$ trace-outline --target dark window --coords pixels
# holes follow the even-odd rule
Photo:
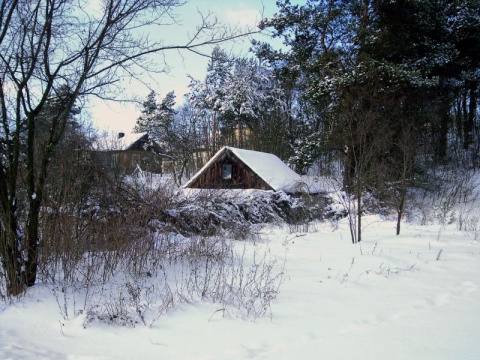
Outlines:
[[[227,180],[232,178],[232,164],[223,164],[222,167],[222,178],[223,180]]]

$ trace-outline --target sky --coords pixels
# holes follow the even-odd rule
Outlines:
[[[165,42],[180,44],[184,42],[187,37],[201,21],[200,13],[204,14],[211,12],[223,23],[233,26],[255,26],[261,18],[262,12],[266,18],[277,12],[276,0],[244,0],[236,1],[214,0],[191,0],[176,10],[181,25],[174,25],[166,27],[166,33],[163,37]],[[173,51],[158,55],[159,62],[163,62],[163,57],[170,68],[168,72],[155,77],[155,81],[146,78],[145,84],[124,80],[125,96],[135,96],[144,100],[152,89],[161,97],[173,90],[177,97],[177,105],[183,101],[183,95],[188,92],[189,75],[196,79],[204,79],[208,62],[208,58],[190,53],[179,53]],[[129,132],[133,130],[136,120],[140,115],[141,108],[137,105],[114,102],[106,102],[92,98],[86,111],[91,118],[93,126],[101,131],[116,132]],[[250,39],[246,39],[232,43],[226,43],[222,45],[225,50],[234,54],[247,55],[250,44]],[[207,48],[207,53],[212,52]]]

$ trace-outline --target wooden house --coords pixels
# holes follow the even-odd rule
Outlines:
[[[97,162],[103,167],[110,168],[114,171],[126,174],[131,174],[139,169],[143,171],[159,174],[162,174],[170,162],[169,157],[163,153],[161,147],[155,142],[151,140],[146,132],[141,133],[130,133],[132,134],[119,133],[117,138],[109,141],[101,146],[97,146],[97,150],[93,152],[93,156]]]
[[[288,193],[295,193],[301,183],[301,177],[292,170],[276,156],[272,154],[229,147],[224,147],[215,154],[183,187],[188,188],[211,189],[255,189],[279,191],[282,190]]]

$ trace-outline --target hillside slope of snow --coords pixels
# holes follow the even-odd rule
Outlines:
[[[311,224],[307,232],[292,232],[293,228],[270,227],[263,230],[264,241],[257,246],[267,247],[282,260],[286,256],[285,266],[287,277],[269,315],[254,320],[241,318],[232,310],[224,310],[224,304],[200,303],[185,303],[161,318],[151,327],[139,325],[133,328],[97,323],[84,329],[85,314],[71,315],[67,321],[63,316],[61,294],[54,295],[48,287],[40,284],[29,290],[26,296],[13,305],[3,305],[0,314],[0,359],[234,359],[394,359],[475,360],[480,358],[480,244],[471,233],[462,232],[453,227],[404,225],[401,236],[394,236],[394,223],[368,216],[363,243],[351,245],[347,224],[343,220],[337,230],[326,223]]]

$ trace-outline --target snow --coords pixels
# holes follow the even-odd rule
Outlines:
[[[119,134],[115,134],[114,136],[110,135],[109,134],[107,138],[103,138],[96,142],[93,147],[99,150],[126,150],[148,133],[144,132],[136,133],[132,132],[130,133],[121,133],[124,135],[118,138]]]
[[[346,219],[341,220],[335,228],[329,223],[312,223],[300,229],[293,226],[267,227],[261,231],[263,241],[257,244],[282,259],[286,256],[285,268],[287,276],[269,313],[256,319],[244,319],[231,309],[224,310],[224,304],[203,302],[187,302],[170,311],[151,326],[123,327],[96,322],[84,329],[85,313],[70,314],[69,321],[62,316],[62,293],[42,283],[31,288],[26,295],[13,304],[0,303],[0,359],[88,359],[92,360],[123,359],[365,359],[373,360],[394,359],[475,360],[480,358],[480,245],[476,231],[460,231],[455,224],[422,226],[404,222],[402,235],[395,236],[395,223],[372,215],[364,218],[366,225],[362,242],[352,246]],[[237,244],[250,248],[255,245],[242,241]]]
[[[292,170],[275,155],[268,153],[254,151],[228,147],[234,154],[246,164],[265,181],[276,191],[282,190],[286,192],[291,192],[295,190],[295,188],[302,180],[300,176]]]

